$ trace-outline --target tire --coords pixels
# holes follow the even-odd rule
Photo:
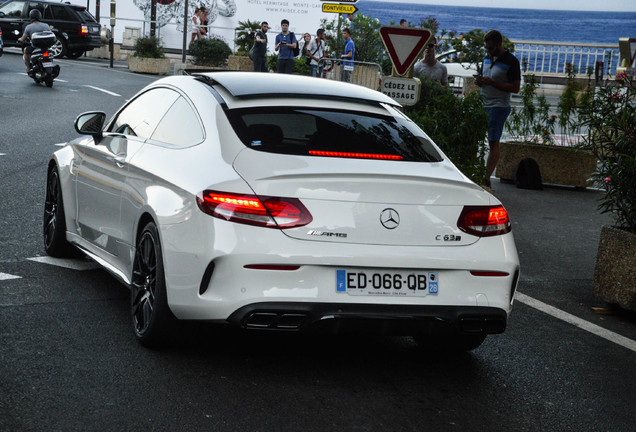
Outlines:
[[[46,193],[43,220],[43,233],[44,245],[47,255],[61,258],[76,257],[80,255],[78,250],[66,240],[66,234],[65,215],[60,182],[59,177],[59,171],[55,165],[48,170]]]
[[[49,88],[53,86],[54,77],[50,74],[48,74],[44,77],[44,81],[47,87],[49,87]]]
[[[67,51],[66,41],[63,38],[63,37],[58,34],[56,34],[56,41],[53,46],[50,47],[50,50],[53,54],[54,58],[61,58],[65,56]]]
[[[483,343],[486,338],[487,334],[450,334],[448,335],[437,335],[433,336],[415,335],[413,337],[420,347],[428,349],[433,349],[444,352],[457,353],[471,351],[477,348]]]
[[[131,315],[134,332],[137,339],[140,344],[147,347],[156,347],[163,346],[172,341],[173,334],[177,321],[168,307],[162,253],[158,232],[155,224],[151,221],[143,229],[137,241],[137,245],[133,267],[133,274],[131,286]]]

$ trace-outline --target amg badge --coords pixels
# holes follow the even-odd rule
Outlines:
[[[315,230],[311,230],[307,232],[308,235],[315,236],[335,237],[342,238],[346,238],[348,234],[344,233],[330,232],[326,232]]]

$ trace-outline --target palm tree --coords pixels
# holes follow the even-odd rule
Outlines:
[[[239,54],[247,55],[250,49],[253,45],[255,40],[255,34],[259,31],[261,27],[261,23],[259,22],[247,20],[248,21],[239,21],[239,26],[235,28],[235,42],[236,52]]]

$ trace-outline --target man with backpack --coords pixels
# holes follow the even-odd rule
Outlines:
[[[320,77],[322,74],[322,66],[321,60],[324,55],[325,45],[325,30],[321,28],[317,30],[317,35],[315,39],[312,39],[307,48],[307,55],[310,59],[310,76],[315,77]]]
[[[279,52],[277,67],[277,73],[283,73],[292,74],[294,70],[294,59],[298,53],[294,53],[297,48],[297,40],[293,32],[289,32],[289,21],[285,19],[281,20],[281,26],[282,32],[276,36],[275,45],[275,51]]]

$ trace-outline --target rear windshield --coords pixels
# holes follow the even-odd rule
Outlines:
[[[79,10],[76,9],[76,11],[80,16],[85,23],[96,23],[96,19],[93,16],[89,11],[85,9]]]
[[[405,119],[388,116],[382,116],[361,112],[285,107],[260,107],[259,108],[237,109],[228,111],[228,117],[236,133],[246,146],[259,151],[296,155],[398,160],[422,162],[439,162],[443,158],[425,135]]]

